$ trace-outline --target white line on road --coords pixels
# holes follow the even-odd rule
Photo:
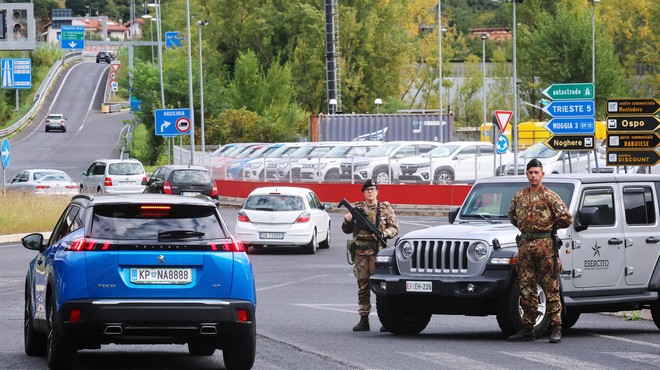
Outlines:
[[[398,352],[403,355],[423,360],[438,366],[438,368],[449,369],[485,369],[494,370],[507,369],[504,367],[498,367],[489,362],[484,362],[471,359],[463,356],[459,356],[455,353],[439,352],[412,352],[414,353]]]
[[[658,344],[646,342],[635,340],[623,338],[612,336],[601,334],[592,334],[590,335],[594,336],[607,339],[615,340],[629,343],[647,346],[655,348],[660,348],[660,344]]]
[[[591,362],[583,361],[560,355],[554,354],[550,357],[547,352],[526,352],[499,352],[503,355],[517,357],[532,362],[544,365],[548,365],[548,361],[551,361],[551,366],[570,370],[581,369],[602,370],[611,369],[610,367],[598,365]]]
[[[286,283],[278,284],[275,285],[258,288],[257,287],[256,291],[261,291],[273,289],[297,284],[305,281],[317,279],[325,277],[330,276],[330,274],[324,274],[322,275],[318,275],[298,280]]]
[[[660,355],[653,354],[642,352],[608,352],[608,354],[627,360],[638,362],[646,364],[653,365],[660,368]]]

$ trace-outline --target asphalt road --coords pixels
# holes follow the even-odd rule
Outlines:
[[[358,319],[355,280],[345,258],[344,248],[346,237],[339,228],[342,213],[332,213],[333,235],[330,249],[320,249],[315,255],[300,254],[295,248],[265,249],[249,255],[254,267],[257,290],[257,354],[254,369],[526,369],[530,368],[553,369],[657,369],[660,364],[660,337],[654,323],[644,320],[630,321],[614,316],[594,314],[583,315],[574,328],[565,334],[561,344],[548,344],[546,338],[526,343],[510,343],[504,339],[494,317],[434,316],[426,329],[417,336],[398,336],[378,332],[379,323],[374,309],[371,316],[372,332],[354,333],[351,329]],[[0,369],[25,369],[46,368],[45,359],[28,357],[24,354],[22,341],[23,281],[27,264],[34,254],[16,243],[0,244],[0,261],[4,262],[0,274],[0,355]],[[99,350],[80,351],[77,369],[201,369],[224,368],[221,353],[205,358],[189,356],[184,345],[132,346],[109,345]],[[400,216],[402,233],[446,221],[430,216]],[[237,210],[228,208],[221,211],[230,228],[234,227]]]

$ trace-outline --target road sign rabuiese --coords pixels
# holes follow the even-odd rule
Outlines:
[[[587,150],[594,149],[595,141],[595,135],[556,135],[552,136],[544,141],[543,143],[551,149],[556,150]]]
[[[609,166],[625,166],[629,165],[648,166],[653,166],[660,163],[660,153],[654,150],[608,150],[606,152],[606,164]]]
[[[632,131],[637,132],[641,131],[652,132],[660,129],[660,119],[657,117],[648,115],[650,116],[607,116],[607,128],[608,132],[613,131],[621,131],[628,132]]]
[[[648,114],[652,115],[658,113],[660,110],[660,100],[651,98],[645,99],[630,98],[628,99],[607,99],[607,114],[632,114],[639,115]]]
[[[567,83],[565,84],[554,84],[544,90],[542,93],[552,100],[565,100],[588,99],[594,99],[595,96],[594,91],[594,83]]]
[[[653,133],[636,133],[634,134],[609,134],[606,136],[607,148],[610,149],[624,148],[631,149],[654,149],[660,145],[660,135]]]

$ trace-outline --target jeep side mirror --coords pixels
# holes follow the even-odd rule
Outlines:
[[[588,206],[584,207],[577,212],[576,222],[574,227],[577,232],[585,230],[591,225],[595,225],[599,224],[600,215],[599,214],[599,208],[595,206]]]
[[[460,207],[454,206],[456,207],[451,207],[448,213],[448,219],[450,224],[453,224],[457,216],[460,209]]]

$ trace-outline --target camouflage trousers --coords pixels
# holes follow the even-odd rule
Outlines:
[[[376,254],[360,254],[365,252],[359,252],[355,257],[353,272],[357,280],[358,288],[358,303],[359,305],[358,312],[360,316],[370,315],[371,310],[369,280],[375,269],[375,262]]]
[[[536,322],[538,306],[538,299],[537,284],[543,286],[545,291],[547,302],[547,309],[546,314],[550,316],[550,326],[561,325],[561,313],[562,309],[560,293],[559,278],[561,270],[561,262],[558,258],[557,265],[557,279],[553,273],[554,264],[553,257],[553,246],[551,238],[533,240],[522,240],[519,245],[519,259],[517,267],[521,297],[521,305],[523,312],[522,324],[526,326],[534,326]]]

